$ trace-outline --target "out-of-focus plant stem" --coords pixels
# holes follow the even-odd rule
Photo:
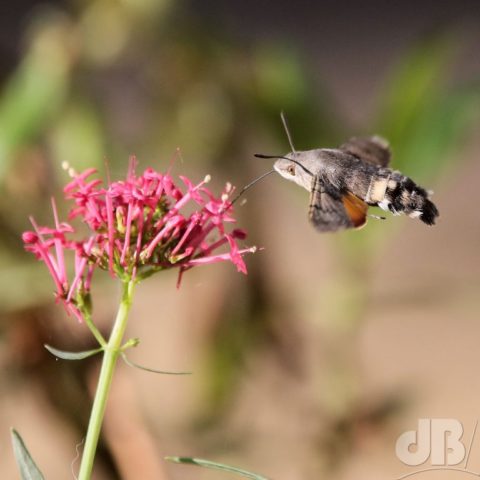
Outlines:
[[[117,360],[121,351],[122,341],[126,327],[128,318],[128,314],[131,306],[135,283],[132,279],[123,283],[122,298],[111,334],[105,349],[99,379],[89,422],[83,455],[82,458],[78,480],[88,480],[90,479],[97,446],[109,392]]]

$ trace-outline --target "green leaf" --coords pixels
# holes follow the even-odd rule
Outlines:
[[[68,51],[68,43],[64,34],[68,26],[63,16],[52,14],[46,22],[42,22],[33,34],[31,44],[26,54],[17,68],[8,80],[0,95],[0,180],[4,176],[15,157],[16,151],[24,145],[33,140],[39,133],[44,131],[46,127],[59,112],[68,92],[70,74],[71,55]]]
[[[420,113],[415,120],[415,129],[399,148],[399,162],[395,161],[395,165],[404,170],[407,175],[412,175],[419,181],[423,181],[442,170],[448,161],[452,161],[457,158],[451,153],[462,147],[462,142],[471,132],[471,128],[479,117],[478,113],[480,108],[480,90],[477,84],[447,92],[436,100],[437,101]]]
[[[121,354],[122,358],[127,365],[131,367],[143,370],[148,372],[160,374],[175,375],[189,375],[192,373],[190,372],[175,372],[163,371],[150,368],[139,365],[129,360],[126,355],[122,352]]]
[[[395,149],[397,145],[402,145],[415,130],[415,121],[424,110],[437,101],[448,64],[452,56],[453,43],[450,37],[437,35],[418,44],[406,55],[393,71],[385,88],[380,111],[380,117],[377,123],[378,132],[387,137]]]
[[[448,67],[458,46],[454,37],[443,34],[431,37],[418,44],[405,55],[402,62],[393,72],[385,89],[379,117],[375,123],[374,130],[387,138],[391,144],[394,155],[393,163],[395,168],[412,177],[418,182],[429,181],[431,186],[431,177],[454,159],[452,152],[461,146],[463,140],[478,116],[480,100],[480,92],[478,81],[470,85],[448,86]]]
[[[20,471],[21,477],[22,480],[44,480],[44,477],[36,465],[26,447],[22,439],[16,430],[12,429],[11,430],[12,441],[15,458]]]
[[[176,463],[183,464],[189,464],[228,472],[237,474],[246,478],[254,480],[268,480],[266,477],[234,467],[223,464],[201,459],[188,457],[165,457],[166,460]]]
[[[51,353],[55,356],[62,359],[67,360],[81,360],[87,358],[103,351],[103,348],[101,347],[91,350],[79,352],[70,352],[59,350],[46,344],[43,346]]]

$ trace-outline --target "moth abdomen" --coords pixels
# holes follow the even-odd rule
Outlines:
[[[365,201],[371,205],[376,205],[384,210],[392,212],[394,214],[405,214],[412,218],[418,218],[425,223],[432,226],[439,214],[438,210],[430,199],[427,191],[408,177],[396,171],[387,171],[387,169],[379,169],[379,171],[372,177]]]

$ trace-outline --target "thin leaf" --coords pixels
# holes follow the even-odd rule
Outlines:
[[[36,465],[26,447],[21,437],[16,430],[12,429],[11,428],[11,432],[13,448],[16,461],[19,468],[22,480],[44,480],[44,477]]]
[[[445,77],[447,66],[452,57],[453,45],[452,39],[446,34],[429,38],[416,45],[413,49],[408,52],[401,62],[394,70],[385,88],[380,111],[380,117],[377,122],[377,131],[387,138],[395,148],[405,142],[415,130],[415,121],[424,110],[436,102],[442,89],[442,81]]]
[[[234,467],[223,464],[210,461],[202,459],[187,457],[165,457],[165,459],[174,463],[195,465],[212,469],[224,471],[231,473],[234,473],[253,480],[268,480],[266,477]]]
[[[50,353],[59,358],[66,360],[81,360],[87,358],[103,351],[103,348],[101,347],[91,350],[79,352],[70,352],[59,350],[47,344],[43,345]]]
[[[11,76],[2,90],[0,98],[0,178],[3,178],[14,159],[17,150],[37,136],[59,112],[68,92],[68,86],[70,75],[70,58],[63,33],[66,26],[62,16],[51,16],[47,24],[36,31],[28,51],[15,71]]]
[[[127,365],[131,367],[146,371],[148,372],[160,374],[175,375],[189,375],[192,373],[190,372],[175,372],[163,371],[150,368],[139,365],[129,360],[125,354],[121,353],[122,358]]]
[[[430,179],[432,175],[441,171],[448,161],[457,161],[458,156],[452,155],[457,149],[461,149],[463,140],[471,133],[471,129],[478,116],[480,104],[480,90],[477,84],[445,93],[437,101],[418,115],[415,122],[415,130],[399,149],[401,166],[407,174],[414,176],[419,181]]]

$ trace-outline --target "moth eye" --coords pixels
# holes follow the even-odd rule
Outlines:
[[[288,165],[287,171],[290,175],[294,176],[295,174],[295,165],[290,165],[289,167]]]

